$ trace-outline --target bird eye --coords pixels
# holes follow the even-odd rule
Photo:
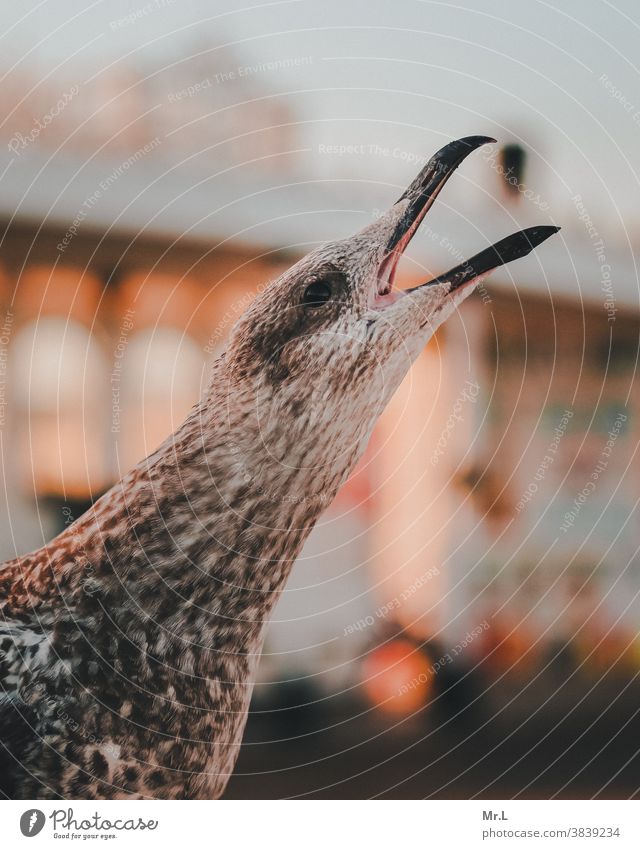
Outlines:
[[[305,289],[302,300],[303,306],[314,308],[324,305],[332,296],[332,289],[330,284],[323,280],[317,280],[312,283]]]

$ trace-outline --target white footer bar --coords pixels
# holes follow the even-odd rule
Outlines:
[[[439,849],[446,847],[520,847],[589,846],[616,849],[640,847],[640,801],[299,801],[143,802],[130,801],[53,803],[38,801],[0,802],[2,845],[12,849],[19,846],[41,847],[79,845],[111,845],[120,849],[131,847],[185,847],[195,846],[272,849],[302,849],[356,847],[421,847]]]

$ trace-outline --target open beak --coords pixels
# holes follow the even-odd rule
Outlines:
[[[409,293],[420,289],[445,283],[449,284],[449,293],[456,291],[481,276],[500,266],[527,255],[536,247],[562,228],[555,226],[549,225],[532,227],[517,232],[503,239],[447,272],[421,285],[406,291]]]
[[[405,292],[392,292],[395,274],[399,260],[423,219],[452,173],[469,154],[486,143],[494,143],[495,139],[485,136],[470,136],[448,143],[432,157],[387,214],[392,223],[386,239],[384,252],[379,268],[374,307],[383,308],[396,301],[398,297],[424,288],[442,284],[449,284],[448,293],[458,290],[499,266],[526,255],[543,241],[561,228],[553,226],[534,227],[512,234],[458,266],[432,280]]]

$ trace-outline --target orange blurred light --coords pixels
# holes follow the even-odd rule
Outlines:
[[[398,639],[374,649],[365,659],[363,665],[363,688],[369,701],[387,714],[398,716],[405,716],[419,709],[425,705],[433,687],[433,674],[429,658],[408,640]]]

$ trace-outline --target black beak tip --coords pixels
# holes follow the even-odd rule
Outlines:
[[[545,240],[559,231],[560,227],[552,225],[529,227],[507,237],[476,255],[471,259],[447,273],[436,278],[427,285],[445,282],[450,282],[450,292],[472,279],[508,263],[526,256]]]
[[[475,148],[485,144],[490,144],[498,142],[495,138],[487,136],[480,135],[476,135],[472,136],[465,137],[459,140],[460,144],[465,144],[466,146]]]
[[[505,238],[484,252],[492,267],[496,267],[526,256],[548,238],[558,232],[562,228],[554,225],[543,225],[531,227],[515,233]]]
[[[522,233],[529,249],[525,252],[528,253],[551,236],[558,232],[561,228],[560,226],[550,225],[544,225],[542,226],[537,226],[525,229]]]
[[[449,142],[436,152],[425,166],[399,198],[398,202],[408,198],[414,205],[407,217],[406,226],[413,222],[416,216],[424,213],[446,181],[453,172],[468,155],[481,146],[488,143],[495,143],[496,140],[488,136],[477,135],[465,137]]]
[[[461,138],[453,141],[444,146],[435,154],[434,158],[437,162],[450,167],[455,167],[472,152],[483,145],[497,142],[496,140],[488,136],[478,135]]]

